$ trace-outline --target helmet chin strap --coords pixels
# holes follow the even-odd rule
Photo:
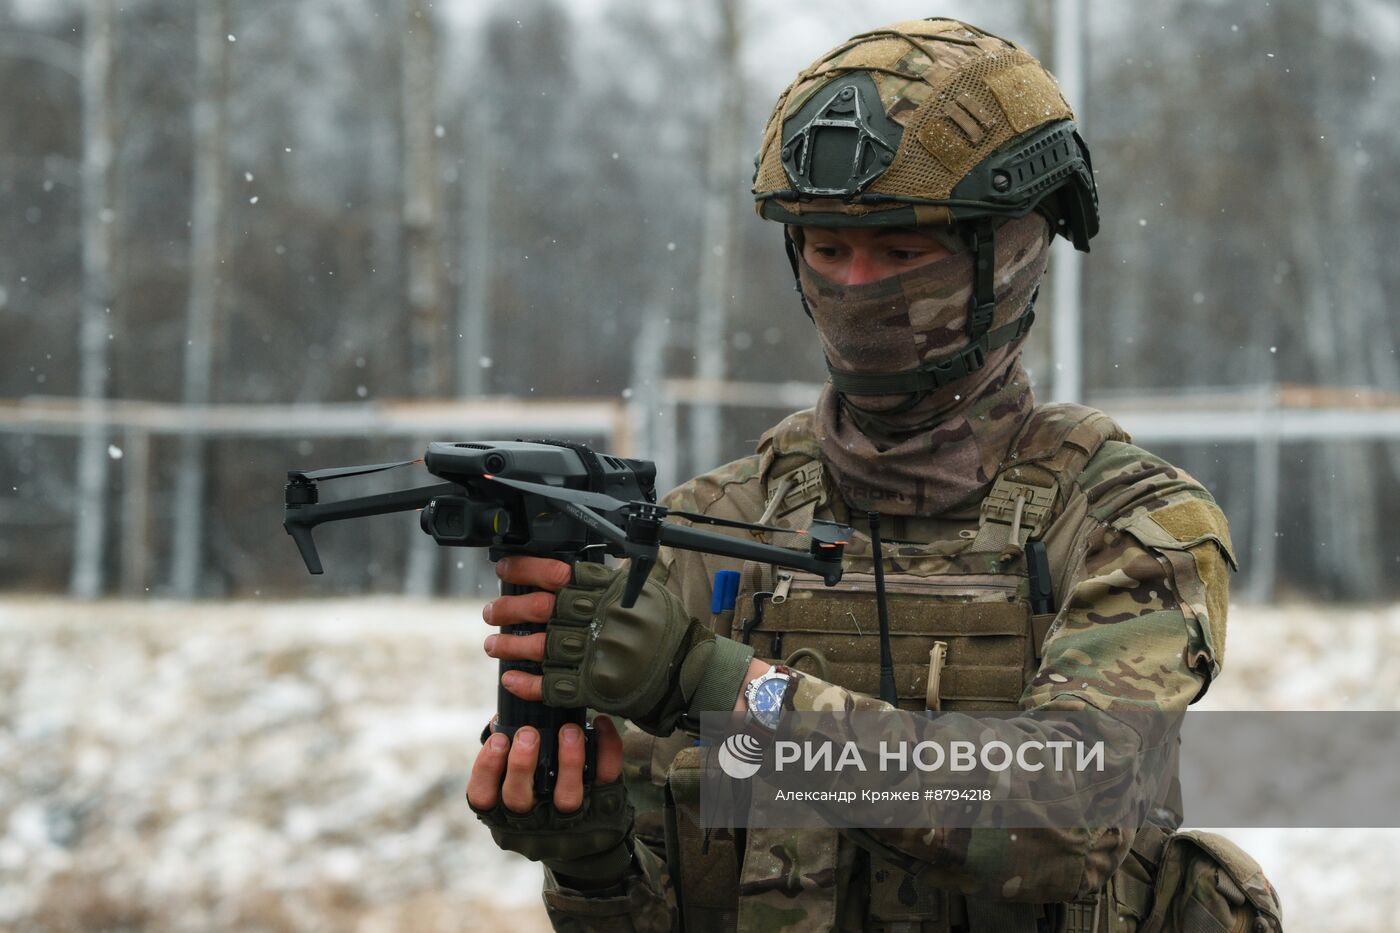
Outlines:
[[[989,219],[980,220],[965,234],[972,255],[974,274],[973,288],[967,330],[970,341],[979,342],[988,333],[993,318],[995,297],[994,293],[995,285],[994,276],[996,264],[995,249],[995,231]]]
[[[785,250],[789,259],[794,278],[794,287],[799,296],[802,308],[815,327],[815,321],[801,285],[800,276],[800,265],[799,248],[789,232],[789,228],[785,224],[783,231]],[[830,365],[828,360],[828,369]]]
[[[1038,286],[1021,315],[998,328],[991,329],[995,308],[995,229],[990,219],[982,219],[964,231],[973,262],[973,287],[966,328],[969,342],[966,347],[930,361],[917,368],[891,373],[865,373],[837,369],[827,359],[827,368],[834,387],[843,395],[910,395],[909,408],[928,393],[959,380],[984,367],[989,353],[1023,336],[1033,323]],[[784,241],[802,306],[809,319],[814,319],[801,285],[798,246],[785,226]]]

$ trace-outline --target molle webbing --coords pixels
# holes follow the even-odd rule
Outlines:
[[[928,594],[890,592],[888,601],[897,693],[902,708],[925,709],[929,653],[939,641],[947,645],[947,663],[942,669],[940,690],[943,709],[1016,709],[1027,673],[1030,635],[1025,604],[1001,599],[972,602],[943,598],[931,603]],[[825,658],[828,680],[861,693],[877,696],[879,684],[878,652],[873,650],[878,621],[870,589],[863,584],[857,589],[794,590],[786,601],[767,606],[762,625],[752,633],[752,644],[759,657],[781,662],[804,648]],[[923,583],[916,578],[898,574],[889,580],[892,590]],[[817,673],[812,665],[802,661],[797,669]],[[1015,594],[1013,582],[1005,592]]]
[[[1027,540],[1043,538],[1065,504],[1069,488],[1088,462],[1108,440],[1127,440],[1128,436],[1109,416],[1092,408],[1070,404],[1050,404],[1037,407],[1025,421],[982,504],[980,526],[969,552],[1005,552],[1010,544],[1022,548]],[[1016,522],[1017,500],[1021,500],[1020,521]],[[1015,542],[1011,541],[1013,530],[1017,532]]]

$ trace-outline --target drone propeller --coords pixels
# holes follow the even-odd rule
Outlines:
[[[854,533],[854,529],[850,526],[829,520],[817,519],[812,521],[810,528],[800,533],[806,534],[822,546],[847,545]]]
[[[669,515],[684,518],[694,522],[699,522],[724,527],[730,527],[766,533],[782,533],[807,535],[823,546],[842,545],[848,544],[854,532],[850,526],[827,520],[814,519],[810,529],[793,529],[721,518],[688,511],[670,510]]]
[[[325,469],[312,471],[288,471],[288,480],[299,480],[311,482],[361,475],[365,475],[423,462],[422,458],[396,462]]]
[[[728,527],[761,532],[784,532],[792,530],[782,528],[707,515],[700,513],[678,510],[671,510],[668,514],[683,518],[695,523],[701,523],[724,527]]]
[[[792,533],[808,535],[822,546],[846,545],[854,533],[850,526],[826,520],[814,520],[809,530],[792,529],[728,519],[680,510],[666,510],[651,504],[651,510],[663,509],[658,517],[674,516],[695,522],[767,533]],[[521,491],[533,493],[552,500],[609,512],[614,512],[634,505],[605,494],[500,477],[492,474],[482,474],[483,478]]]
[[[605,494],[506,478],[483,472],[482,478],[525,492],[533,493],[552,500],[610,512],[626,508],[630,503],[615,498]]]
[[[817,543],[827,547],[847,544],[854,533],[850,526],[827,520],[814,520],[809,530],[791,529],[711,516],[700,513],[678,510],[668,510],[652,504],[651,511],[662,509],[658,518],[672,516],[686,519],[695,522],[767,533],[792,533],[808,535]],[[605,494],[510,479],[488,474],[482,474],[485,479],[526,492],[534,493],[553,500],[609,512],[617,511],[633,505]]]

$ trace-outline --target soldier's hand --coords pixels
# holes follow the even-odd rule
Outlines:
[[[533,793],[534,776],[539,750],[539,737],[535,728],[526,726],[517,731],[514,744],[504,733],[492,733],[481,749],[471,770],[467,790],[468,803],[477,811],[490,810],[500,803],[511,812],[524,814],[532,810],[537,802]],[[583,730],[573,723],[560,728],[558,747],[559,767],[552,803],[560,813],[568,814],[578,811],[583,803],[585,751]],[[594,720],[596,750],[597,784],[613,784],[620,779],[623,755],[620,735],[609,717],[599,715]]]
[[[492,635],[486,641],[486,653],[498,659],[546,662],[544,675],[508,671],[501,682],[509,692],[527,701],[542,701],[554,707],[588,707],[627,718],[653,734],[668,735],[683,715],[732,711],[753,657],[752,648],[719,636],[689,615],[677,597],[655,579],[648,580],[633,608],[621,606],[626,574],[596,563],[567,564],[542,558],[512,557],[497,562],[497,575],[506,582],[537,587],[546,592],[501,597],[489,603],[482,615],[492,625],[548,622],[547,632],[528,635]]]
[[[499,626],[548,622],[555,610],[556,592],[572,581],[572,568],[565,562],[544,558],[520,556],[501,559],[495,566],[496,575],[504,582],[534,587],[541,591],[520,595],[500,596],[485,605],[482,618],[490,625]],[[542,661],[545,656],[547,634],[542,632],[531,635],[490,635],[485,643],[486,654],[501,660]],[[541,701],[541,676],[511,670],[501,680],[506,689],[524,700]]]
[[[532,790],[540,736],[531,726],[518,729],[513,743],[502,733],[493,733],[482,748],[471,771],[467,791],[468,802],[500,847],[545,864],[566,888],[599,889],[615,884],[627,875],[632,863],[631,834],[634,814],[621,779],[622,747],[619,735],[609,718],[601,715],[594,720],[597,749],[598,782],[584,786],[585,743],[583,729],[571,723],[561,728],[559,738],[559,771],[552,801],[536,801]]]

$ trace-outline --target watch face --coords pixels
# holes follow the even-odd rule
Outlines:
[[[751,712],[760,723],[770,728],[776,728],[782,701],[788,685],[788,680],[784,677],[769,677],[756,682],[749,704]]]

